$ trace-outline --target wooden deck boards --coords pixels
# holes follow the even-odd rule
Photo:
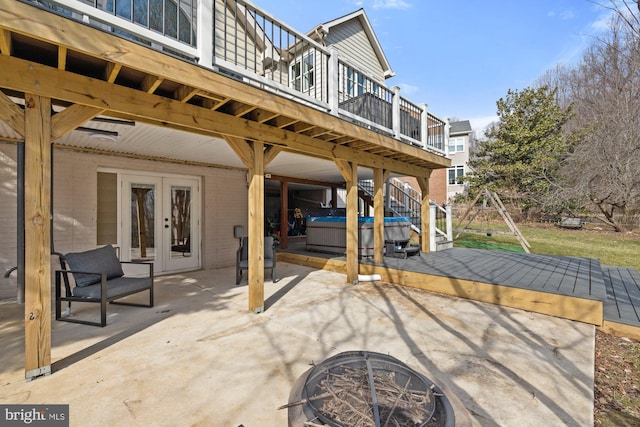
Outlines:
[[[604,307],[604,319],[610,321],[623,323],[640,327],[640,273],[636,270],[631,268],[617,267],[603,267],[604,282],[606,287],[608,300]]]
[[[538,290],[560,294],[606,300],[606,294],[602,279],[598,280],[597,276],[602,272],[598,261],[585,258],[531,254],[501,251],[491,251],[480,249],[454,248],[401,260],[385,259],[385,265],[392,266],[410,271],[493,284]],[[362,263],[370,263],[367,259]],[[596,278],[591,277],[595,274]]]
[[[429,282],[434,285],[423,288],[453,294],[452,288],[458,296],[473,298],[484,301],[519,307],[548,314],[556,314],[547,304],[567,305],[568,317],[578,320],[591,316],[585,310],[595,310],[596,304],[600,304],[600,321],[593,324],[601,325],[606,322],[606,330],[615,331],[617,325],[624,325],[623,332],[629,336],[640,337],[640,273],[635,269],[601,266],[597,259],[463,248],[454,248],[404,259],[385,257],[383,265],[375,265],[371,259],[361,259],[361,269],[366,273],[377,272],[389,272],[390,276],[402,282],[420,287]],[[338,263],[342,256],[306,251],[303,245],[292,248],[289,252],[303,253],[306,258],[329,258]],[[486,285],[501,288],[491,292],[481,287]],[[587,301],[573,312],[571,307],[580,301]],[[432,278],[420,279],[420,275],[426,275]],[[540,297],[545,294],[550,294],[555,296]]]

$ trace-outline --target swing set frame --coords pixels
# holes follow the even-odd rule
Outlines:
[[[523,249],[526,253],[530,253],[531,246],[522,234],[515,223],[501,200],[497,194],[485,188],[479,192],[477,196],[462,216],[455,230],[457,233],[455,238],[458,238],[463,232],[480,233],[490,236],[493,234],[499,234],[514,235],[517,239]],[[469,228],[469,226],[476,218],[480,212],[486,210],[493,210],[497,211],[511,231],[485,229],[481,230]],[[476,207],[481,197],[484,197],[482,204],[470,218],[463,227],[460,227]]]

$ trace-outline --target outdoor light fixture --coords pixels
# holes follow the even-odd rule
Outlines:
[[[109,142],[114,142],[118,139],[119,135],[117,131],[113,131],[97,129],[84,127],[78,127],[74,130],[89,133],[90,138],[100,141]]]

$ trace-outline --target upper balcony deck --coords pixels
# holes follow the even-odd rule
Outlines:
[[[303,104],[419,148],[444,156],[445,136],[445,122],[428,111],[426,105],[414,103],[400,95],[398,88],[389,88],[353,65],[333,48],[328,49],[245,0],[37,0],[25,2],[141,44],[224,75]],[[216,108],[225,101],[209,98],[210,108]]]

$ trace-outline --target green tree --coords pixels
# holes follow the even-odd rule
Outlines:
[[[558,172],[560,163],[570,149],[570,142],[562,135],[562,127],[571,116],[571,107],[563,109],[556,103],[556,90],[545,86],[537,88],[526,88],[521,91],[509,90],[506,97],[497,101],[497,113],[499,121],[489,128],[472,153],[469,163],[473,171],[469,177],[472,195],[483,187],[498,192],[501,198],[521,208],[526,215],[533,206],[543,206],[547,196],[558,183]]]

